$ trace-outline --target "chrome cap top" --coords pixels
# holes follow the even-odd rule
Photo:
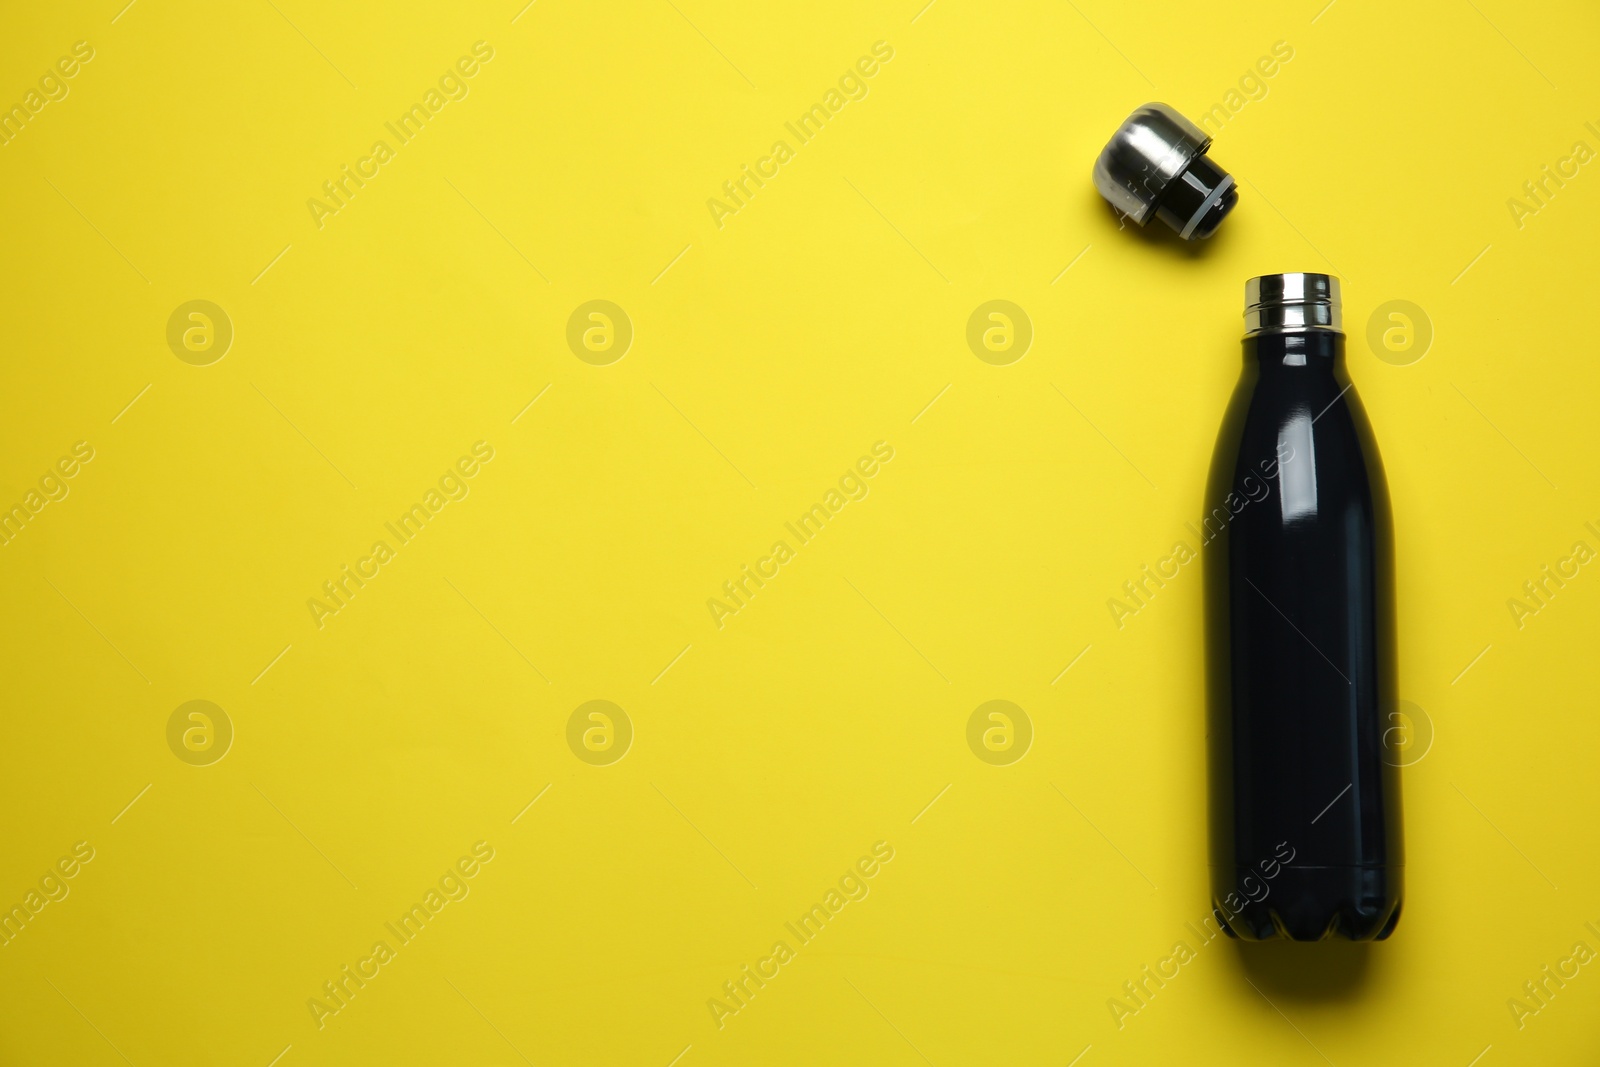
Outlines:
[[[1148,221],[1163,190],[1185,170],[1193,159],[1205,152],[1212,140],[1207,134],[1177,111],[1165,103],[1153,102],[1138,108],[1129,116],[1101,152],[1093,169],[1093,180],[1100,194],[1124,215],[1142,226]]]
[[[1340,284],[1335,276],[1317,273],[1284,273],[1259,276],[1248,280],[1245,287],[1245,304],[1246,336],[1268,333],[1302,332],[1310,330],[1342,332]]]

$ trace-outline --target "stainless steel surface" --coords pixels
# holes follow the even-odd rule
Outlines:
[[[1154,102],[1138,108],[1124,122],[1099,155],[1093,170],[1094,181],[1099,193],[1123,214],[1142,226],[1152,217],[1156,200],[1169,183],[1178,177],[1194,158],[1204,152],[1212,141],[1208,135],[1169,105]]]
[[[1322,330],[1342,333],[1342,320],[1340,286],[1337,278],[1327,274],[1295,272],[1260,276],[1247,280],[1245,290],[1246,336],[1272,332],[1277,333]]]

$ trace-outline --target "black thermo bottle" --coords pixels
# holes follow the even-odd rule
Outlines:
[[[1384,939],[1400,918],[1403,866],[1398,766],[1383,744],[1384,725],[1397,705],[1392,522],[1386,485],[1371,429],[1346,372],[1338,280],[1327,275],[1289,272],[1247,281],[1243,371],[1219,434],[1207,489],[1205,537],[1212,898],[1216,917],[1232,935],[1248,940]]]

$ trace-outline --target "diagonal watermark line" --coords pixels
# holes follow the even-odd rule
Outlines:
[[[754,89],[758,88],[744,72],[692,21],[670,0],[665,0],[695,32],[700,35],[711,48],[718,53],[731,68]]]
[[[653,686],[692,648],[692,643],[686,645],[673,659],[669,664],[660,671],[650,684]]]
[[[1247,179],[1242,179],[1250,185],[1252,190],[1292,229],[1298,234],[1313,251],[1331,266],[1336,274],[1346,279],[1351,277],[1341,269],[1292,222],[1255,184]]]
[[[512,1048],[523,1061],[532,1067],[532,1063],[522,1052],[469,998],[447,977],[441,976],[458,994],[469,1007],[482,1018],[485,1023],[492,1028],[508,1046]]]
[[[895,633],[945,681],[947,685],[951,684],[950,679],[916,646],[910,640],[858,587],[845,576],[845,581],[872,610],[878,614]]]
[[[1453,286],[1480,260],[1491,250],[1493,244],[1488,244],[1466,265],[1450,283]]]
[[[940,799],[947,793],[954,783],[949,783],[931,800],[924,807],[911,821],[913,825]]]
[[[344,480],[354,489],[359,491],[359,487],[301,430],[283,411],[279,406],[268,397],[251,381],[251,385],[262,397],[306,442]]]
[[[1131,859],[1128,855],[1109,838],[1060,788],[1052,780],[1051,785],[1062,797],[1116,852],[1154,889],[1159,892],[1159,888]]]
[[[666,1067],[674,1067],[692,1047],[692,1043],[686,1045],[669,1063]]]
[[[662,397],[707,443],[753,489],[757,488],[738,466],[691,420],[655,383],[651,382],[652,386]]]
[[[539,793],[512,818],[511,823],[514,825],[551,787],[554,783],[548,783]]]
[[[651,282],[652,287],[692,248],[692,243],[685,245],[683,249],[659,272]]]
[[[292,1044],[285,1045],[285,1047],[266,1067],[274,1067],[292,1048]]]
[[[1466,1067],[1474,1067],[1492,1047],[1492,1043],[1484,1048]]]
[[[320,55],[333,70],[355,90],[359,91],[355,83],[338,68],[326,54],[293,22],[287,16],[272,0],[265,0],[304,41]]]
[[[97,226],[49,179],[44,178],[47,183],[79,216],[92,229],[123,259],[126,264],[148,284],[152,284],[150,280],[105,234],[101,229]]]
[[[292,644],[287,644],[260,673],[249,683],[253,686],[292,648]]]
[[[1352,685],[1350,679],[1322,651],[1299,627],[1260,590],[1250,578],[1246,577],[1246,581],[1270,607],[1294,629],[1319,656],[1325,660],[1346,682],[1347,686]]]
[[[1092,1043],[1085,1046],[1083,1050],[1071,1061],[1067,1065],[1067,1067],[1074,1067],[1092,1048]]]
[[[928,0],[928,3],[924,5],[922,9],[910,20],[912,24],[919,20],[933,5],[938,0]]]
[[[1051,282],[1051,286],[1055,284],[1083,258],[1092,247],[1090,244],[1087,244],[1062,270]]]
[[[750,885],[752,889],[759,890],[755,884],[707,834],[684,813],[682,809],[665,794],[654,782],[650,782],[652,787],[728,864],[734,870]]]
[[[1311,24],[1315,24],[1338,0],[1331,0],[1310,20]]]
[[[844,177],[845,181],[878,216],[947,284],[951,284],[950,279],[900,230],[848,177]]]
[[[1311,820],[1311,824],[1315,825],[1320,819],[1324,815],[1347,793],[1353,788],[1353,781],[1343,788],[1335,798],[1326,805],[1318,815]]]
[[[111,19],[111,23],[115,24],[138,0],[131,0]]]
[[[355,884],[331,859],[328,855],[299,828],[255,783],[251,782],[252,786],[263,798],[338,874],[355,890],[359,892],[359,888]]]
[[[1118,446],[1061,390],[1059,386],[1052,382],[1052,387],[1112,448],[1154,489],[1159,491],[1159,487],[1132,461],[1122,449]]]
[[[1107,44],[1123,58],[1125,62],[1141,76],[1153,89],[1157,86],[1117,45],[1070,0],[1067,0],[1069,6],[1098,34],[1105,40]]]
[[[125,662],[149,684],[152,684],[150,680],[106,635],[100,628],[96,625],[52,582],[46,576],[45,581],[82,618]]]
[[[551,284],[550,280],[506,235],[496,224],[492,221],[452,182],[447,178],[443,178],[446,182],[469,207],[532,269],[548,284]]]
[[[919,419],[952,387],[953,383],[949,383],[912,418],[911,423],[913,424]]]
[[[113,825],[140,799],[149,791],[154,783],[149,783],[110,820]]]
[[[258,274],[250,283],[253,287],[292,247],[292,244],[285,246]]]
[[[888,1025],[927,1063],[932,1067],[932,1062],[910,1038],[897,1026],[851,981],[846,976],[844,979],[868,1005]]]
[[[1261,991],[1247,976],[1245,979],[1251,986],[1296,1032],[1326,1061],[1332,1066],[1333,1063],[1286,1014]]]
[[[547,383],[547,385],[514,416],[510,422],[514,425],[551,387],[552,383]]]
[[[1344,387],[1335,398],[1328,403],[1311,421],[1312,425],[1335,404],[1353,387],[1353,382]]]
[[[132,1067],[132,1062],[88,1017],[46,976],[44,979],[95,1032],[126,1062]]]
[[[510,21],[514,25],[538,0],[529,0]]]
[[[1455,783],[1451,782],[1452,787],[1460,794],[1509,845],[1521,855],[1528,864],[1554,889],[1559,891],[1559,887],[1535,864],[1528,855],[1509,838],[1483,811],[1480,807],[1468,797]]]
[[[1453,686],[1492,648],[1492,642],[1484,647],[1460,673],[1449,683]]]
[[[1509,438],[1500,427],[1496,424],[1457,386],[1452,382],[1452,386],[1462,397],[1516,452],[1554,489],[1560,490],[1556,485],[1531,459],[1526,453]]]
[[[1559,87],[1502,31],[1472,0],[1465,0],[1507,44],[1522,57],[1525,62],[1553,89],[1559,91]]]
[[[496,624],[471,601],[446,576],[445,581],[469,607],[480,616],[487,625],[496,632],[509,647],[537,674],[549,685],[551,681],[500,629]]]
[[[153,383],[147,383],[147,385],[112,418],[111,423],[114,424],[152,387]]]
[[[1088,644],[1062,669],[1051,683],[1053,686],[1092,648],[1092,644]]]

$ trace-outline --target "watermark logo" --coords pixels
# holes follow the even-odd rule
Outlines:
[[[1382,758],[1385,763],[1399,768],[1419,763],[1430,751],[1434,740],[1434,725],[1425,710],[1411,701],[1401,700],[1396,710],[1390,712],[1382,738]]]
[[[1296,449],[1285,441],[1279,440],[1274,460],[1260,460],[1256,467],[1257,473],[1246,474],[1201,521],[1201,528],[1188,523],[1188,527],[1196,536],[1202,549],[1208,547],[1227,530],[1230,523],[1249,503],[1264,501],[1271,493],[1271,480],[1278,478],[1282,467],[1294,458]],[[1199,553],[1184,541],[1175,542],[1170,552],[1154,565],[1144,564],[1136,578],[1123,582],[1123,597],[1107,598],[1107,608],[1118,630],[1123,630],[1128,618],[1141,612],[1169,582],[1175,579],[1187,563],[1199,558]]]
[[[733,978],[723,983],[721,994],[707,999],[706,1006],[718,1031],[725,1027],[727,1019],[746,1009],[760,992],[781,973],[782,968],[796,958],[799,951],[819,936],[826,927],[834,921],[848,904],[866,899],[870,892],[870,881],[895,857],[895,850],[888,841],[880,840],[873,844],[871,852],[858,858],[824,894],[796,919],[785,923],[784,930],[794,943],[785,938],[775,940],[769,953],[756,959],[754,965],[744,964]]]
[[[568,320],[566,334],[568,346],[577,358],[591,365],[604,366],[618,362],[626,355],[633,339],[633,326],[627,313],[618,305],[610,301],[597,299],[586,302],[574,310]]]
[[[169,347],[177,358],[193,366],[208,366],[221,360],[229,351],[234,335],[233,326],[228,315],[220,306],[209,300],[191,300],[181,305],[173,311],[167,323],[166,336]]]
[[[1382,361],[1395,366],[1406,366],[1420,361],[1429,351],[1434,335],[1431,319],[1419,305],[1407,300],[1397,299],[1388,301],[1374,309],[1367,323],[1366,338],[1370,350]]]
[[[76,76],[83,66],[95,58],[95,51],[87,41],[80,40],[73,44],[70,55],[63,55],[38,79],[36,88],[30,87],[20,100],[7,108],[0,104],[0,146],[9,145],[50,103],[64,100],[71,93],[68,80]]]
[[[1295,856],[1297,851],[1284,840],[1276,846],[1272,857],[1259,860],[1255,868],[1240,868],[1249,872],[1238,879],[1236,887],[1219,900],[1214,899],[1210,912],[1198,922],[1185,921],[1186,930],[1195,936],[1195,947],[1189,944],[1187,939],[1175,941],[1168,955],[1157,960],[1155,965],[1145,964],[1134,978],[1124,982],[1120,993],[1107,999],[1107,1008],[1118,1030],[1125,1029],[1128,1020],[1149,1006],[1155,995],[1179,974],[1184,966],[1198,958],[1197,947],[1204,947],[1223,937],[1227,923],[1237,918],[1248,902],[1259,903],[1270,895],[1270,883]]]
[[[398,957],[400,949],[415,941],[425,929],[434,924],[445,907],[468,898],[472,888],[470,883],[496,855],[494,847],[486,841],[481,840],[473,844],[470,854],[463,854],[396,920],[384,923],[385,931],[394,938],[392,945],[387,936],[374,942],[369,954],[358,958],[354,964],[344,964],[333,978],[324,982],[318,994],[307,999],[306,1004],[318,1031],[325,1028],[327,1020],[339,1014]]]
[[[569,747],[578,759],[593,766],[608,766],[621,760],[631,748],[634,733],[631,719],[621,707],[609,700],[597,699],[580,704],[572,713],[567,722],[566,735]]]
[[[495,57],[494,47],[481,40],[471,45],[471,55],[463,55],[438,78],[436,86],[430,86],[423,95],[393,121],[383,124],[395,143],[382,139],[373,141],[368,154],[357,158],[354,164],[342,164],[336,176],[324,182],[319,196],[313,196],[306,201],[311,220],[319,231],[325,228],[326,220],[349,206],[358,193],[381,173],[383,168],[397,156],[397,151],[418,137],[449,103],[464,100],[470,92],[468,81]]]
[[[725,228],[727,218],[739,214],[796,156],[799,148],[809,143],[852,102],[864,100],[870,91],[867,79],[874,77],[895,55],[894,48],[887,41],[879,40],[871,47],[871,55],[861,55],[853,66],[845,68],[834,87],[830,87],[823,96],[795,119],[784,123],[787,138],[774,139],[768,154],[756,158],[753,164],[741,164],[739,174],[722,185],[719,195],[707,199],[706,205],[712,220],[718,230]]]
[[[996,766],[1006,766],[1018,762],[1027,754],[1033,739],[1033,728],[1030,717],[1018,704],[1004,700],[991,700],[980,705],[969,718],[966,731],[969,748],[983,762]]]
[[[219,705],[205,700],[190,700],[175,709],[168,720],[166,734],[169,747],[181,761],[192,766],[208,766],[221,760],[231,748],[234,732],[230,717]]]
[[[1023,358],[1031,346],[1033,331],[1031,320],[1025,311],[1015,303],[1004,300],[993,300],[983,303],[973,311],[967,323],[966,334],[968,346],[977,358],[992,365],[1003,366],[1012,364]]]
[[[758,558],[753,566],[744,563],[739,574],[723,583],[722,597],[707,598],[708,611],[717,630],[723,629],[727,618],[749,606],[756,594],[779,575],[784,565],[796,558],[798,548],[809,545],[849,502],[864,500],[870,493],[869,480],[894,458],[895,450],[888,442],[880,440],[873,444],[870,455],[863,455],[815,502],[795,519],[783,525],[793,540],[779,539],[772,544],[770,554]]]
[[[1585,540],[1574,541],[1570,553],[1557,559],[1554,564],[1544,564],[1535,577],[1523,583],[1523,596],[1508,598],[1507,607],[1519,631],[1525,627],[1527,619],[1540,613],[1567,583],[1579,576],[1582,568],[1596,557],[1596,552]],[[1593,522],[1586,522],[1585,526],[1600,538],[1600,530]]]
[[[1251,102],[1264,100],[1270,93],[1269,82],[1295,57],[1295,49],[1286,41],[1280,40],[1271,45],[1270,54],[1261,55],[1237,80],[1237,88],[1231,87],[1226,91],[1221,100],[1202,115],[1199,122],[1204,131],[1216,135]]]
[[[27,892],[19,902],[8,907],[0,904],[0,947],[7,946],[27,928],[49,904],[65,900],[70,893],[69,880],[75,877],[95,856],[95,849],[86,841],[78,841],[69,854],[62,855]]]
[[[1511,220],[1518,231],[1526,227],[1526,220],[1547,208],[1560,191],[1580,174],[1582,168],[1596,157],[1596,152],[1587,141],[1577,140],[1572,145],[1568,155],[1558,158],[1554,164],[1543,164],[1535,177],[1524,182],[1521,194],[1507,199],[1506,203]],[[1600,139],[1600,129],[1592,120],[1584,124],[1586,131]]]
[[[61,456],[39,479],[36,488],[30,488],[22,498],[8,507],[0,502],[0,545],[9,545],[37,516],[49,503],[64,500],[71,491],[67,480],[76,476],[85,464],[94,459],[95,451],[87,441],[78,441],[72,447],[70,454]]]
[[[495,456],[495,449],[487,441],[479,440],[471,446],[470,455],[462,454],[424,494],[395,520],[383,524],[394,543],[381,539],[373,542],[368,554],[357,558],[353,566],[346,562],[336,576],[322,583],[322,596],[308,598],[306,604],[312,621],[318,630],[323,629],[327,618],[334,616],[350,605],[355,597],[397,557],[399,547],[405,547],[418,537],[449,503],[465,500],[472,490],[469,483]]]
[[[1528,1019],[1542,1012],[1567,983],[1580,975],[1582,967],[1598,958],[1595,950],[1583,939],[1574,943],[1570,953],[1553,965],[1545,964],[1534,979],[1524,982],[1521,996],[1507,998],[1507,1008],[1518,1030],[1524,1029]],[[1600,931],[1593,922],[1584,922],[1589,933],[1600,936]]]
[[[1184,542],[1176,542],[1169,554],[1159,559],[1153,568],[1144,563],[1138,576],[1123,583],[1123,590],[1126,600],[1120,597],[1107,598],[1108,610],[1119,631],[1125,627],[1127,618],[1136,615],[1147,606],[1167,583],[1177,577],[1186,563],[1199,558],[1197,553]]]

